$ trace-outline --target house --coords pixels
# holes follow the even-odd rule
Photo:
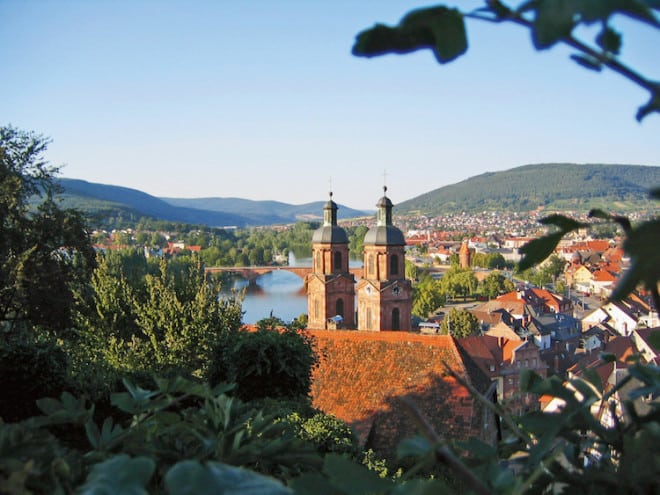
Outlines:
[[[515,414],[520,414],[538,407],[535,397],[520,394],[520,370],[524,368],[533,370],[543,377],[547,376],[547,367],[541,358],[539,349],[529,342],[518,339],[507,339],[502,337],[486,336],[472,336],[456,340],[457,344],[465,353],[469,355],[487,376],[497,384],[498,401],[507,404]]]
[[[582,320],[582,328],[587,329],[599,323],[606,323],[616,331],[620,336],[629,336],[638,324],[638,318],[635,311],[621,302],[617,301],[609,301],[597,309],[586,315]]]
[[[568,265],[564,273],[567,285],[577,287],[580,291],[586,292],[590,290],[591,284],[593,277],[592,273],[584,264],[579,264],[575,265]]]
[[[611,355],[615,358],[607,361],[600,359],[600,353],[588,354],[568,370],[568,379],[584,377],[588,372],[592,376],[597,375],[600,380],[601,387],[594,386],[591,377],[582,384],[594,388],[595,398],[590,407],[590,411],[601,424],[609,429],[621,424],[621,417],[625,421],[629,410],[623,406],[623,401],[632,399],[630,392],[638,386],[637,378],[630,378],[628,371],[628,363],[633,356],[639,355],[639,350],[636,346],[634,338],[618,336],[606,343],[602,351]],[[635,397],[635,407],[637,414],[645,414],[650,411],[647,397]],[[544,411],[550,412],[560,409],[565,403],[562,399],[555,397],[545,405]],[[570,381],[565,385],[572,390],[580,400],[584,395]],[[642,355],[642,362],[646,362]]]
[[[604,269],[598,269],[592,273],[591,287],[590,292],[596,296],[603,298],[606,298],[610,295],[615,282],[616,278],[612,273]]]
[[[309,335],[315,339],[321,364],[313,371],[311,394],[313,406],[346,422],[354,429],[365,448],[371,448],[380,456],[393,459],[396,448],[401,441],[416,434],[415,424],[407,414],[399,399],[410,399],[438,433],[448,440],[468,439],[471,435],[489,443],[494,442],[497,436],[495,417],[477,400],[448,372],[447,367],[485,394],[492,384],[470,357],[459,351],[453,338],[449,336],[432,336],[390,331],[372,332],[320,330],[308,330]]]

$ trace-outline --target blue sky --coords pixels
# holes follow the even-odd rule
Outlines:
[[[35,131],[52,138],[47,157],[54,164],[63,166],[61,176],[135,188],[160,197],[234,197],[276,200],[297,204],[326,199],[331,180],[335,201],[352,207],[372,209],[382,192],[384,170],[391,200],[396,203],[488,171],[503,170],[530,163],[567,162],[660,165],[660,114],[651,115],[640,124],[633,118],[637,108],[647,100],[646,93],[616,74],[587,71],[568,59],[570,52],[562,47],[535,53],[526,30],[473,22],[468,23],[469,53],[449,65],[438,65],[429,51],[364,59],[350,55],[355,34],[377,22],[395,25],[408,10],[429,4],[390,0],[368,1],[219,1],[46,1],[0,0],[0,123]],[[624,30],[623,60],[645,75],[660,81],[660,33],[622,20],[616,23]],[[479,2],[457,2],[450,4],[466,8]]]

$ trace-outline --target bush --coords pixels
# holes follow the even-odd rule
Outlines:
[[[35,400],[50,396],[58,396],[70,386],[68,378],[68,358],[64,351],[55,343],[48,341],[18,340],[6,340],[0,346],[0,380],[3,386],[0,396],[0,417],[6,422],[16,422],[39,413]]]
[[[319,361],[314,351],[312,338],[303,333],[287,329],[278,330],[262,329],[252,332],[243,329],[235,332],[228,332],[222,336],[213,351],[208,379],[211,384],[226,383],[236,383],[236,396],[245,401],[264,398],[295,398],[309,396],[312,371]]]

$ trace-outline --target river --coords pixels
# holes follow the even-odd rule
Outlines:
[[[297,275],[283,270],[277,270],[260,276],[256,281],[256,285],[250,286],[245,279],[235,279],[232,286],[220,294],[226,295],[232,289],[237,290],[246,289],[246,293],[242,308],[244,312],[243,323],[252,324],[271,315],[288,322],[307,312],[307,296],[304,290],[304,280]],[[312,266],[312,258],[296,258],[294,254],[290,252],[289,259],[289,266],[306,267]],[[362,266],[362,260],[351,260],[350,266]]]

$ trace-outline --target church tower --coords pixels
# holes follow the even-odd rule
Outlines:
[[[405,240],[402,232],[392,224],[392,203],[386,194],[388,188],[384,185],[384,194],[377,204],[377,224],[368,231],[364,239],[364,259],[363,278],[357,283],[358,311],[358,330],[376,331],[389,330],[411,331],[412,289],[410,281],[405,278]]]
[[[306,278],[306,282],[308,297],[308,329],[324,329],[341,327],[348,328],[354,328],[355,298],[355,280],[349,269],[349,259],[348,238],[344,230],[337,225],[337,205],[332,200],[332,192],[330,192],[330,198],[324,207],[324,218],[323,225],[314,232],[312,239],[312,252],[313,266],[312,271]]]

